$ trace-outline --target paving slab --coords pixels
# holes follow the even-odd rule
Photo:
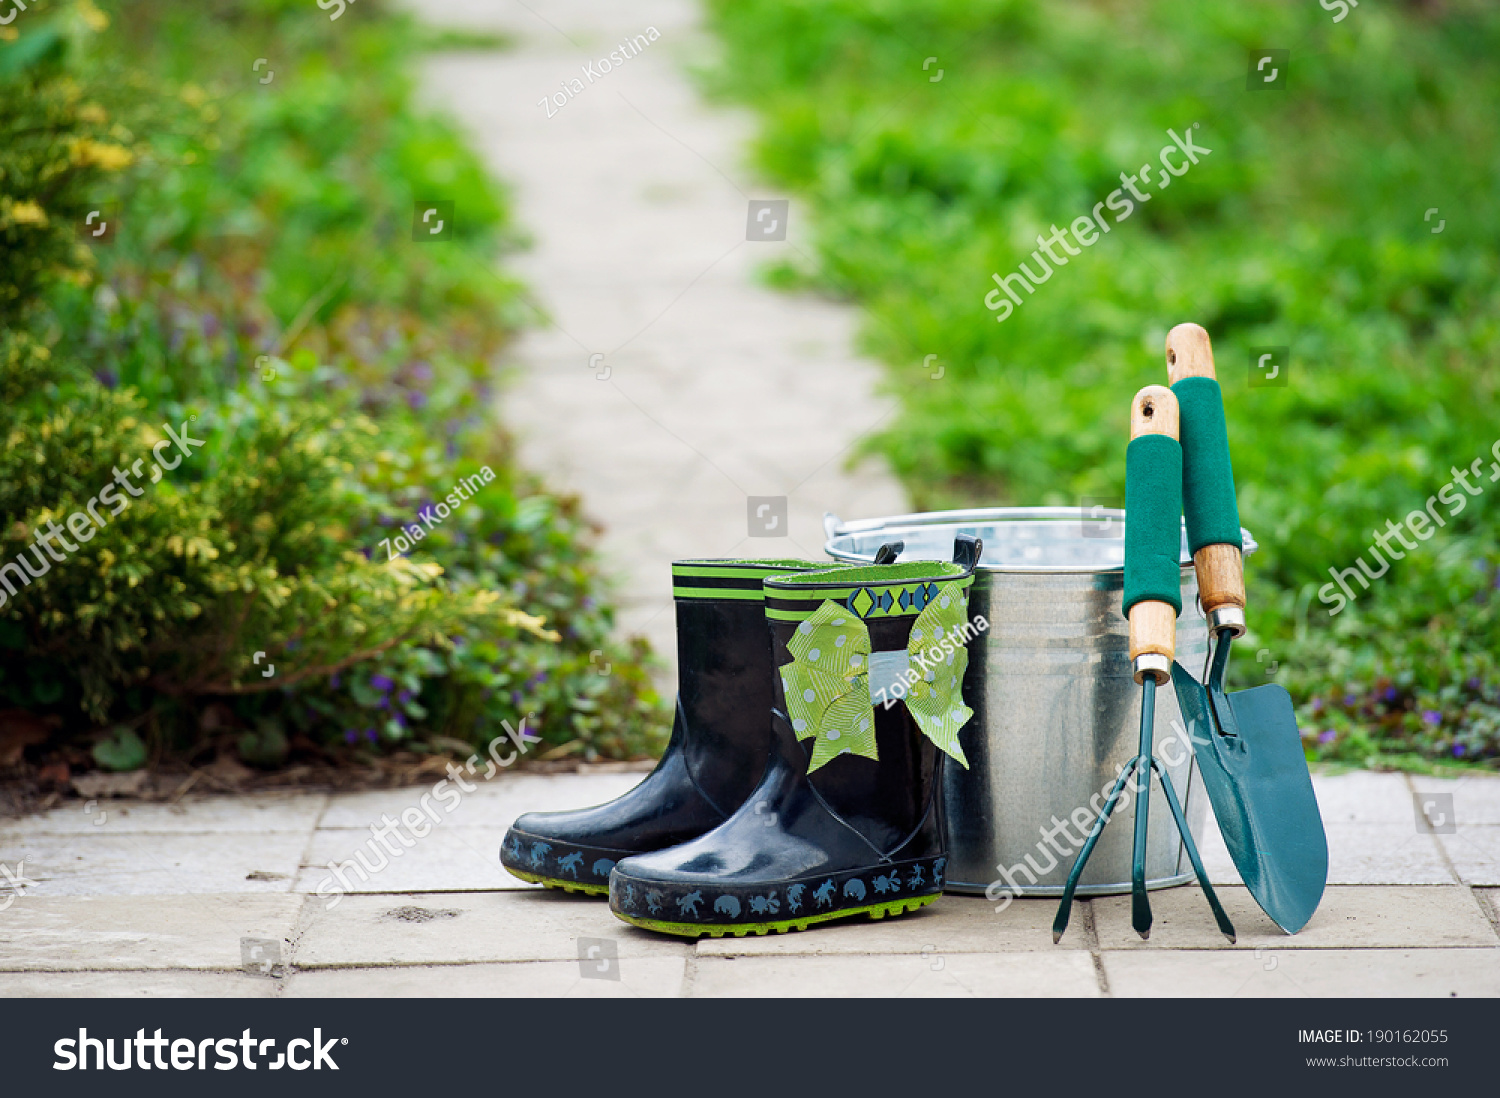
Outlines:
[[[1313,777],[1314,790],[1325,825],[1333,824],[1373,823],[1414,825],[1412,794],[1405,774],[1354,771],[1345,773],[1315,773]]]
[[[380,998],[428,997],[501,999],[540,997],[602,998],[677,997],[682,995],[686,957],[630,957],[611,961],[601,973],[601,961],[558,961],[319,970],[295,972],[287,980],[285,997]]]
[[[17,971],[150,969],[237,970],[241,967],[241,938],[289,940],[294,930],[304,898],[283,894],[64,897],[28,896],[17,899],[4,914],[0,939],[0,971]]]
[[[1500,776],[1481,774],[1471,774],[1458,779],[1448,779],[1417,775],[1411,775],[1412,786],[1421,794],[1434,793],[1452,795],[1457,825],[1462,829],[1475,826],[1500,827]],[[1415,805],[1412,810],[1415,817]]]
[[[243,973],[164,971],[119,971],[115,972],[62,972],[0,973],[0,999],[35,997],[60,998],[268,998],[279,995],[281,980]]]
[[[443,822],[442,828],[471,827],[509,827],[522,812],[585,807],[611,800],[640,783],[650,765],[595,771],[579,774],[532,774],[501,771],[487,783],[464,773],[464,780],[475,787],[471,793],[457,790],[462,798],[450,812],[447,801],[432,796],[433,782],[408,788],[343,794],[332,799],[318,824],[321,830],[344,829],[367,831],[371,825],[379,825],[383,814],[397,820],[405,810],[421,807],[424,794]]]
[[[690,988],[691,997],[849,998],[867,997],[1098,997],[1100,992],[1091,956],[1085,951],[1071,950],[1048,953],[955,954],[939,956],[846,955],[701,957],[697,962]]]
[[[580,939],[613,940],[619,957],[686,957],[691,951],[690,942],[640,930],[613,917],[604,901],[541,889],[522,892],[344,896],[333,910],[326,909],[322,900],[309,896],[292,960],[298,968],[355,967],[547,960],[578,960]]]
[[[1037,899],[1015,899],[1003,912],[995,913],[997,905],[977,896],[946,895],[930,906],[897,917],[875,920],[859,917],[798,932],[754,936],[699,939],[697,950],[700,956],[903,954],[990,953],[1052,949],[1050,926],[1056,911],[1056,901]]]
[[[1491,997],[1500,996],[1500,949],[1287,949],[1103,952],[1101,957],[1112,998],[1154,997]]]
[[[1455,834],[1444,834],[1435,836],[1446,852],[1461,880],[1467,885],[1492,886],[1500,885],[1500,827],[1473,827],[1460,824]]]
[[[506,831],[502,828],[450,828],[441,823],[421,838],[401,831],[411,845],[409,849],[391,835],[384,845],[365,832],[351,830],[319,831],[313,834],[304,865],[296,877],[295,890],[330,897],[341,891],[351,893],[461,891],[540,888],[512,876],[500,865],[499,852]],[[337,877],[328,863],[342,867],[351,860],[354,864]]]
[[[0,832],[0,861],[12,867],[24,861],[24,875],[37,883],[27,891],[34,896],[87,895],[159,895],[242,892],[247,893],[284,892],[291,890],[310,836],[308,832],[279,831],[256,833],[246,831],[117,833],[106,828],[97,833],[57,834]]]
[[[1389,948],[1500,947],[1500,938],[1467,889],[1459,886],[1395,886],[1373,887],[1330,886],[1310,923],[1295,935],[1286,935],[1264,914],[1244,887],[1215,889],[1238,933],[1237,949]],[[1100,948],[1106,950],[1223,949],[1227,945],[1200,890],[1196,886],[1157,891],[1150,894],[1154,921],[1149,942],[1140,940],[1130,925],[1130,896],[1097,898],[1092,903]],[[1071,928],[1063,944],[1076,943],[1078,931]]]
[[[150,833],[232,833],[307,832],[315,826],[330,797],[325,792],[294,793],[270,792],[228,796],[216,795],[189,796],[174,804],[108,799],[66,802],[65,806],[36,815],[4,822],[4,834],[26,836],[44,834],[92,836],[98,835]]]

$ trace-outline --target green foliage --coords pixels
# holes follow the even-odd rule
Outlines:
[[[62,736],[92,743],[95,762],[116,770],[228,743],[253,766],[278,766],[295,750],[326,756],[457,742],[481,745],[529,714],[528,730],[587,755],[635,755],[658,744],[660,708],[644,670],[645,648],[616,645],[584,523],[572,502],[551,496],[513,466],[490,409],[488,357],[521,315],[516,287],[492,272],[507,229],[504,199],[451,128],[411,106],[411,26],[369,2],[337,26],[281,0],[239,0],[204,8],[149,0],[104,15],[85,3],[34,6],[19,34],[0,42],[0,93],[31,108],[0,117],[0,208],[12,218],[0,267],[0,310],[23,321],[0,338],[0,567],[24,555],[45,573],[33,579],[12,568],[0,597],[0,703],[62,718]],[[438,246],[410,239],[416,200],[454,201],[458,235]],[[119,213],[115,237],[90,248],[77,244],[82,212],[108,204]],[[52,522],[78,542],[57,561],[32,546]],[[29,45],[54,25],[78,28],[43,52]],[[382,546],[404,530],[413,544],[400,556]],[[613,673],[599,676],[589,654],[602,651]]]
[[[871,444],[890,458],[921,506],[1074,503],[1087,496],[1123,497],[1125,408],[1136,388],[1164,380],[1162,341],[1169,326],[1191,318],[1210,330],[1225,394],[1243,521],[1262,544],[1250,563],[1251,620],[1294,688],[1306,727],[1335,736],[1310,748],[1349,759],[1387,752],[1472,759],[1500,757],[1494,722],[1496,625],[1472,561],[1489,559],[1500,513],[1487,494],[1336,618],[1314,594],[1370,545],[1371,533],[1423,503],[1500,436],[1500,226],[1492,122],[1500,111],[1500,11],[1479,1],[1358,7],[1337,25],[1317,4],[1212,5],[1176,0],[1129,5],[1031,0],[715,0],[709,7],[726,52],[707,83],[758,107],[765,122],[756,150],[762,169],[806,198],[817,241],[807,264],[773,271],[780,285],[810,284],[858,301],[867,309],[866,346],[885,360],[904,414]],[[1140,205],[998,322],[984,297],[1037,246],[1035,238],[1090,212],[1195,122],[1194,142],[1213,151]],[[1286,91],[1247,91],[1248,53],[1269,43],[1292,50]],[[1250,387],[1252,348],[1291,346],[1287,387]],[[1264,666],[1238,661],[1241,679],[1263,678]],[[922,364],[931,353],[947,368],[938,382]]]

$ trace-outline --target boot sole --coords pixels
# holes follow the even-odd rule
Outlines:
[[[728,935],[740,937],[750,934],[782,933],[804,930],[813,925],[844,918],[866,914],[873,920],[899,915],[933,903],[939,894],[890,901],[786,920],[758,923],[715,924],[677,923],[624,915],[618,912],[612,912],[619,919],[643,929],[680,936],[696,938],[706,936],[718,938]]]
[[[548,877],[523,871],[507,866],[502,866],[513,876],[528,883],[540,884],[549,888],[591,896],[605,897],[608,893],[608,885],[596,885]]]

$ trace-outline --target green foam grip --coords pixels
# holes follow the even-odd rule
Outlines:
[[[1229,450],[1225,414],[1220,386],[1214,378],[1188,377],[1171,386],[1180,410],[1180,440],[1186,477],[1182,486],[1183,510],[1190,552],[1195,554],[1206,545],[1227,544],[1243,549],[1241,530]]]
[[[1127,617],[1135,603],[1154,600],[1170,604],[1179,615],[1182,609],[1180,558],[1183,454],[1179,442],[1165,435],[1146,435],[1133,439],[1127,446],[1124,588],[1121,612]]]

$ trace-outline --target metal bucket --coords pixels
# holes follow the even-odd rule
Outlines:
[[[1082,840],[1120,769],[1138,750],[1140,687],[1133,682],[1128,655],[1128,623],[1122,615],[1124,511],[1094,508],[995,508],[906,515],[852,522],[825,516],[826,552],[837,560],[872,561],[881,543],[903,540],[902,560],[950,559],[956,533],[983,538],[983,554],[971,595],[971,609],[989,624],[972,642],[963,692],[976,715],[962,737],[969,770],[950,762],[944,769],[943,791],[948,837],[947,890],[1000,896],[1059,896]],[[1206,799],[1172,690],[1157,691],[1155,751],[1171,775],[1194,833],[1201,835]],[[1151,798],[1146,874],[1152,889],[1191,881],[1191,869],[1159,788]],[[1082,896],[1129,892],[1133,834],[1127,818],[1105,831],[1077,890]],[[1177,623],[1177,657],[1184,667],[1199,675],[1207,652],[1207,624],[1197,601],[1197,585],[1184,534],[1181,551],[1183,612]],[[1257,545],[1245,531],[1245,553]]]

